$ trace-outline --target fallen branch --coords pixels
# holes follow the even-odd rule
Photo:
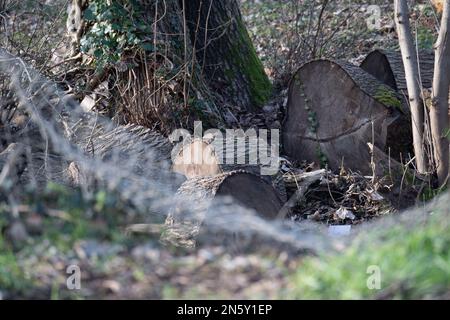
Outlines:
[[[325,169],[315,171],[296,175],[292,175],[285,181],[286,185],[290,182],[291,186],[293,181],[297,189],[293,196],[286,203],[279,212],[277,219],[284,219],[292,210],[304,197],[304,195],[310,186],[321,179],[326,173]]]

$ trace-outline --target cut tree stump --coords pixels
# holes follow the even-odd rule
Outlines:
[[[220,212],[226,205],[221,202],[226,197],[232,198],[235,203],[247,209],[252,209],[261,217],[265,219],[276,219],[282,207],[282,203],[276,191],[273,187],[258,176],[241,170],[239,170],[208,177],[198,177],[187,180],[179,189],[177,195],[181,197],[179,203],[173,207],[166,221],[167,229],[162,237],[163,241],[179,246],[194,247],[204,220],[217,219],[222,216]],[[225,221],[213,226],[212,230],[201,230],[201,234],[207,234],[230,233],[234,230],[239,230],[238,226],[234,227]],[[235,209],[235,207],[229,207],[226,211]],[[234,223],[237,219],[232,219],[230,223]]]
[[[377,50],[371,51],[363,61],[360,66],[363,70],[372,75],[380,81],[403,94],[407,95],[407,88],[403,63],[401,53],[397,51]],[[420,68],[420,75],[423,88],[427,89],[432,87],[434,67],[434,52],[431,50],[420,50],[418,57]]]
[[[409,152],[411,147],[411,133],[409,111],[396,92],[373,77],[358,67],[345,62],[326,60],[309,61],[297,71],[290,84],[286,118],[283,124],[282,140],[285,153],[290,157],[297,160],[305,160],[327,165],[334,170],[338,170],[342,165],[346,168],[370,175],[384,176],[387,172],[387,168],[371,165],[373,158],[369,144],[397,159]]]

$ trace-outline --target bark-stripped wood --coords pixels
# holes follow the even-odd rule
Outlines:
[[[396,92],[359,68],[348,63],[326,60],[316,60],[305,64],[301,67],[293,78],[290,85],[287,112],[283,127],[282,140],[285,153],[294,159],[313,161],[318,163],[326,161],[331,169],[339,169],[342,165],[353,170],[358,170],[365,174],[372,174],[373,170],[371,166],[372,158],[368,144],[369,143],[397,158],[408,150],[411,144],[409,113]],[[382,175],[386,173],[384,168],[375,167],[375,175]]]
[[[67,32],[69,36],[71,45],[72,55],[74,55],[78,50],[80,42],[82,36],[84,31],[84,27],[83,10],[87,7],[88,1],[86,0],[71,0],[68,7],[67,11],[68,13],[68,17],[66,23]]]
[[[224,197],[231,197],[237,204],[249,209],[253,209],[261,217],[267,219],[276,219],[282,204],[274,188],[256,175],[241,170],[225,173],[209,177],[198,177],[187,180],[179,189],[177,194],[182,197],[181,199],[182,203],[176,205],[171,211],[166,221],[168,229],[162,238],[165,241],[173,244],[191,247],[195,246],[197,236],[202,232],[200,229],[205,220],[212,218],[207,216],[209,212],[217,210],[216,205],[220,204]],[[224,226],[232,232],[233,226]]]

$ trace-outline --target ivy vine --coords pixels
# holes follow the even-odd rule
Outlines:
[[[81,51],[91,55],[95,58],[95,62],[98,67],[103,67],[108,64],[114,64],[122,60],[125,53],[139,48],[146,51],[154,52],[154,47],[152,42],[148,40],[152,31],[150,24],[143,20],[144,15],[143,10],[137,0],[119,0],[115,1],[103,0],[91,0],[88,7],[84,12],[84,19],[89,26],[80,43]]]
[[[295,80],[298,87],[300,91],[300,96],[303,98],[305,111],[307,112],[308,127],[311,133],[317,137],[319,124],[317,118],[317,114],[312,108],[310,99],[306,95],[303,85],[298,77]],[[321,147],[320,142],[318,142],[316,153],[320,163],[320,167],[326,167],[328,164],[328,160]]]

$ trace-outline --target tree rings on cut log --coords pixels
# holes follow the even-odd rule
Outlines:
[[[185,175],[188,179],[197,177],[208,176],[213,176],[223,172],[218,156],[213,145],[206,142],[201,139],[194,139],[192,142],[184,144],[175,157],[173,161],[172,171]]]
[[[358,67],[345,62],[325,60],[316,60],[305,64],[297,71],[290,84],[286,118],[283,124],[282,140],[285,153],[294,159],[312,161],[317,163],[326,164],[333,170],[337,170],[342,166],[366,174],[386,175],[386,169],[371,165],[373,158],[369,144],[397,158],[409,151],[411,140],[409,113],[404,107],[397,93]]]
[[[401,53],[398,51],[374,50],[364,59],[360,66],[364,70],[388,86],[405,94],[407,94],[407,88],[403,63]],[[431,50],[420,50],[418,57],[420,68],[420,76],[423,88],[427,89],[432,87],[434,68],[434,52]]]
[[[177,194],[180,198],[175,206],[171,211],[166,221],[168,228],[161,239],[176,245],[191,247],[195,246],[195,242],[198,235],[205,232],[211,234],[211,230],[200,230],[202,223],[209,219],[215,219],[212,224],[213,234],[222,232],[231,233],[239,228],[229,223],[235,223],[236,217],[227,222],[216,221],[223,218],[221,212],[226,206],[225,198],[231,198],[235,204],[245,208],[254,210],[257,215],[265,219],[275,219],[282,207],[282,203],[275,189],[269,184],[256,175],[240,170],[207,177],[198,177],[187,180],[179,189]],[[229,212],[230,207],[225,211]],[[232,211],[236,214],[240,213]]]
[[[261,176],[262,179],[271,184],[277,191],[282,201],[287,201],[286,191],[282,174],[279,170],[279,150],[273,151],[261,150],[261,145],[256,135],[240,139],[235,137],[229,140],[223,139],[196,138],[183,143],[174,157],[173,162],[172,170],[177,173],[185,175],[187,179],[198,177],[209,177],[232,171],[243,170],[250,173]],[[279,143],[272,147],[270,143],[266,143],[267,149],[279,148]],[[267,159],[262,159],[264,151]],[[229,150],[233,151],[227,154]]]

